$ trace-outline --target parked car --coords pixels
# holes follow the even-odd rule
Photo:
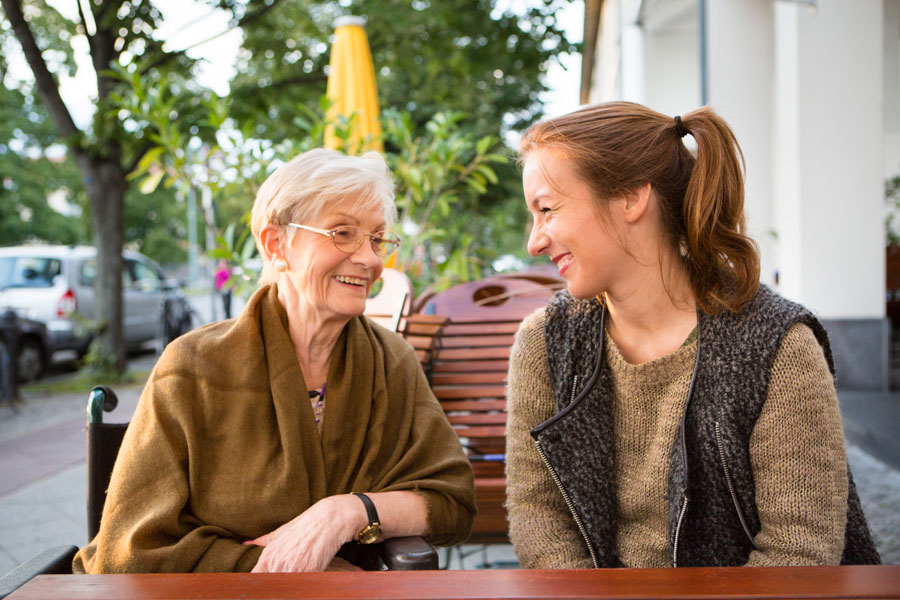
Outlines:
[[[13,309],[0,307],[0,340],[7,354],[6,363],[1,367],[6,371],[0,378],[4,383],[0,383],[0,389],[7,389],[8,378],[15,372],[19,382],[27,382],[37,379],[43,374],[49,359],[48,333],[45,325],[38,321],[22,317]]]
[[[94,282],[97,270],[95,247],[85,246],[27,245],[0,248],[0,306],[14,307],[22,316],[43,322],[47,326],[49,351],[73,350],[80,356],[86,352],[91,339],[90,323],[97,318]],[[192,327],[192,312],[178,283],[167,279],[164,272],[154,261],[137,252],[123,251],[123,325],[126,344],[132,349],[150,340],[160,339],[164,344]]]

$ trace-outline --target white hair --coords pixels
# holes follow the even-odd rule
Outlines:
[[[360,156],[348,156],[334,150],[319,148],[298,155],[277,169],[267,178],[258,191],[251,213],[251,230],[263,261],[263,268],[260,278],[261,286],[274,280],[273,269],[260,242],[260,232],[268,225],[284,225],[291,222],[302,223],[312,222],[331,206],[348,203],[351,211],[383,210],[386,227],[390,227],[396,219],[396,208],[394,202],[394,186],[388,166],[380,154],[373,151]]]

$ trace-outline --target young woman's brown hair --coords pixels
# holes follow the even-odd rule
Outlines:
[[[699,308],[712,315],[727,310],[739,312],[755,294],[759,285],[759,257],[756,245],[745,233],[743,174],[743,156],[733,133],[725,121],[705,106],[675,119],[638,104],[623,102],[608,102],[535,124],[527,130],[519,147],[523,156],[540,147],[560,149],[570,157],[578,173],[592,188],[600,201],[632,192],[649,182],[659,198],[663,224],[671,245],[682,258]],[[685,146],[681,138],[689,133],[697,142],[696,159]]]

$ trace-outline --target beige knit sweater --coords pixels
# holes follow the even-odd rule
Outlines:
[[[771,374],[767,399],[750,439],[750,454],[756,488],[756,502],[761,525],[748,566],[839,564],[843,547],[848,495],[847,467],[840,415],[832,379],[823,353],[810,328],[798,323],[788,331],[777,353]],[[630,567],[668,567],[666,481],[675,433],[685,405],[698,342],[692,341],[670,355],[637,366],[626,362],[607,333],[607,360],[612,373],[618,510],[617,545],[621,562]],[[545,314],[543,308],[524,320],[512,350],[508,388],[507,465],[507,502],[511,540],[523,568],[587,568],[593,565],[561,494],[539,456],[528,431],[553,415],[554,395],[549,380],[544,333]]]

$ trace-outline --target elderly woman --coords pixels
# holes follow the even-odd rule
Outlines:
[[[145,388],[115,465],[99,533],[74,559],[74,572],[273,571],[314,571],[348,566],[335,555],[348,542],[363,544],[395,536],[421,535],[437,546],[458,543],[467,538],[475,511],[472,473],[457,438],[432,394],[412,348],[400,337],[362,318],[370,288],[383,271],[383,255],[399,243],[388,231],[395,211],[390,176],[384,161],[376,152],[353,158],[320,148],[300,155],[274,172],[261,187],[252,210],[252,230],[264,262],[261,285],[237,319],[212,324],[173,341],[161,356]]]

